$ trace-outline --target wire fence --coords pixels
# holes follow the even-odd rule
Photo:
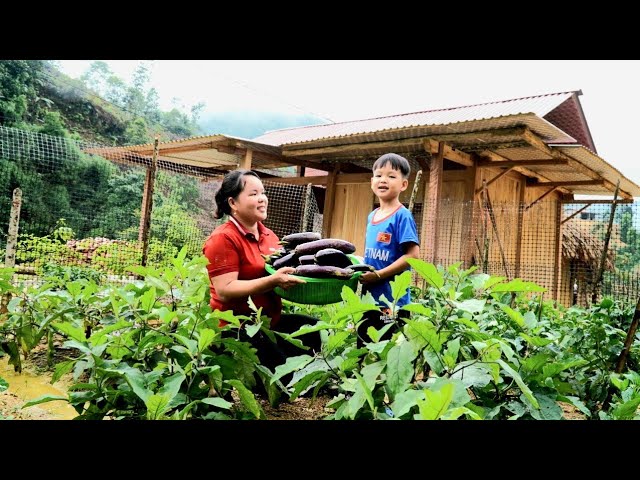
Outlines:
[[[141,264],[143,256],[143,203],[147,166],[123,148],[121,156],[107,160],[98,154],[103,145],[0,126],[0,254],[5,257],[14,188],[21,188],[22,196],[15,264],[19,274],[37,276],[56,269],[69,268],[106,275],[111,281],[126,281],[133,278],[129,266]],[[490,274],[533,281],[549,289],[548,298],[556,298],[566,305],[577,304],[586,305],[604,295],[635,301],[640,294],[640,215],[638,203],[617,205],[602,274],[602,282],[597,282],[611,210],[608,204],[579,205],[543,202],[527,207],[479,194],[473,202],[442,200],[439,206],[435,262],[447,266],[460,260],[465,268],[476,265],[478,270]],[[147,259],[149,266],[162,267],[185,246],[189,255],[200,255],[206,238],[220,222],[214,218],[214,196],[221,180],[220,172],[209,173],[203,168],[195,169],[161,160],[155,180]],[[299,231],[323,232],[324,187],[284,184],[268,178],[295,176],[293,168],[263,169],[258,162],[254,169],[265,174],[263,180],[269,200],[269,216],[265,223],[280,237]],[[418,201],[412,210],[422,239],[424,206]],[[410,158],[413,172],[420,168],[415,158]],[[374,157],[360,165],[370,170]],[[230,155],[230,166],[237,160]]]

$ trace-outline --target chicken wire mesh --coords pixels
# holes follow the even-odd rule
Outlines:
[[[96,154],[103,145],[0,126],[0,253],[4,260],[14,188],[23,190],[15,264],[21,274],[37,275],[59,267],[90,268],[116,281],[131,278],[130,266],[140,264],[142,257],[143,194],[149,161],[126,154],[108,159]],[[490,274],[533,281],[549,289],[546,298],[556,298],[566,305],[575,304],[585,305],[605,295],[635,301],[640,294],[640,221],[637,203],[617,205],[600,283],[596,282],[612,208],[609,204],[576,205],[545,201],[529,207],[507,202],[490,202],[480,193],[474,202],[462,202],[443,199],[439,205],[435,262],[447,266],[461,260],[465,269],[475,264],[480,271]],[[190,255],[200,255],[204,240],[221,221],[214,218],[214,197],[223,173],[187,167],[160,160],[155,179],[147,261],[151,266],[162,266],[184,246]],[[269,200],[269,218],[264,223],[280,237],[299,231],[322,231],[322,188],[269,181],[269,175],[293,176],[291,169],[261,169],[258,163],[254,168],[265,173],[263,180]],[[421,239],[423,234],[423,205],[419,202],[412,208]],[[377,156],[359,161],[359,166],[369,171]],[[413,172],[421,168],[417,156],[408,156]]]

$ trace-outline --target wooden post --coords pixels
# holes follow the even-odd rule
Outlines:
[[[12,207],[11,208],[6,247],[6,251],[4,265],[8,268],[13,268],[15,265],[16,250],[22,199],[22,192],[20,188],[13,189]]]
[[[526,182],[523,178],[519,184],[520,188],[518,205],[517,218],[516,246],[515,259],[515,269],[514,278],[520,278],[521,261],[522,239],[522,233],[523,219],[525,207]]]
[[[415,200],[415,198],[419,189],[420,181],[422,173],[422,170],[418,170],[415,177],[412,192],[411,194],[408,209],[413,215],[413,211]]]
[[[245,155],[244,159],[240,162],[239,167],[241,169],[251,170],[252,164],[252,158],[253,150],[251,149],[247,149]]]
[[[477,237],[478,233],[479,211],[476,204],[476,186],[479,181],[479,177],[481,169],[477,168],[474,163],[474,167],[467,167],[468,177],[466,184],[464,199],[464,206],[462,231],[470,232],[464,244],[464,249],[461,253],[465,268],[469,268],[474,264],[481,264],[481,248],[478,248],[479,256],[474,255],[475,248],[479,245]],[[479,259],[474,262],[474,258]]]
[[[327,181],[324,203],[323,216],[323,238],[330,238],[331,234],[332,221],[334,204],[335,204],[335,197],[337,178],[341,166],[337,163],[333,171],[329,173],[329,177]]]
[[[13,192],[12,205],[10,213],[9,225],[7,239],[5,258],[4,266],[7,268],[13,268],[15,265],[16,250],[22,199],[22,192],[20,188],[15,188]],[[5,321],[4,315],[8,312],[8,304],[11,299],[11,293],[7,292],[0,298],[0,313],[3,316],[0,320]]]
[[[507,280],[511,280],[512,279],[509,272],[506,257],[500,238],[494,213],[492,208],[492,204],[490,200],[488,189],[486,187],[486,180],[483,180],[483,188],[485,196],[485,204],[489,215],[496,240],[498,245],[502,260],[503,266]]]
[[[634,340],[640,318],[640,297],[637,302],[633,318],[626,336],[624,347],[620,355],[615,371],[617,373],[622,373],[626,362],[627,357]]]
[[[139,235],[139,239],[142,243],[142,256],[141,265],[146,266],[147,262],[149,238],[150,234],[151,214],[153,203],[153,197],[156,173],[157,165],[157,159],[159,152],[159,140],[157,135],[154,141],[154,147],[151,166],[147,168],[143,199],[143,203]]]
[[[443,170],[443,163],[445,147],[445,142],[439,142],[437,155],[431,157],[429,172],[429,184],[427,196],[426,207],[423,212],[423,219],[422,223],[424,232],[420,249],[426,252],[426,261],[431,263],[436,264],[437,260],[438,222],[438,215],[440,199],[442,190]]]
[[[613,201],[611,204],[611,211],[607,230],[604,243],[603,250],[594,282],[594,287],[592,297],[592,303],[596,303],[598,293],[602,280],[611,233],[616,207],[620,181],[618,178]]]
[[[312,194],[312,184],[308,183],[305,190],[305,194],[303,214],[301,219],[300,232],[304,232],[307,231],[307,222],[309,214],[310,204],[310,198]]]
[[[561,261],[562,257],[562,216],[563,204],[560,198],[558,199],[556,207],[555,236],[555,246],[554,251],[555,255],[554,260],[553,283],[553,297],[556,302],[559,302],[560,296],[559,290],[561,283],[560,278],[561,280],[562,265]]]

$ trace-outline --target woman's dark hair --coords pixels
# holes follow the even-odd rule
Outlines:
[[[390,163],[392,169],[400,171],[404,178],[408,178],[411,170],[409,162],[406,158],[394,153],[388,153],[381,156],[377,159],[373,165],[372,170],[374,171],[379,168],[383,167],[385,164]]]
[[[259,179],[260,177],[254,172],[250,170],[235,170],[226,174],[223,179],[220,187],[215,196],[215,201],[217,207],[215,217],[216,219],[220,219],[225,215],[231,215],[231,209],[228,200],[230,197],[236,199],[238,196],[244,189],[246,182],[243,177],[250,175]]]

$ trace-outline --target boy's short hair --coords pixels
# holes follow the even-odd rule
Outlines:
[[[390,163],[392,169],[400,171],[403,177],[404,178],[408,178],[410,174],[411,170],[410,164],[406,158],[394,153],[388,153],[379,157],[373,164],[372,171],[383,167],[385,164]]]

